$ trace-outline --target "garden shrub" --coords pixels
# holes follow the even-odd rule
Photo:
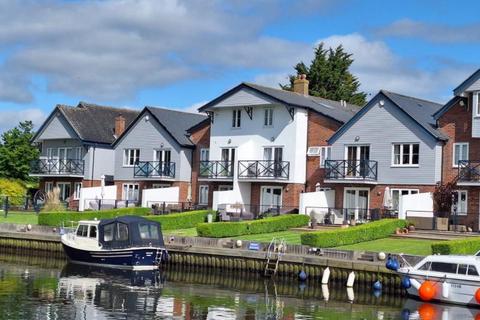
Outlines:
[[[236,222],[229,222],[205,223],[197,225],[197,232],[199,236],[216,238],[231,237],[252,234],[268,233],[287,230],[290,228],[303,226],[308,224],[310,218],[306,215],[292,214],[285,215],[257,220]]]
[[[472,255],[476,253],[476,252],[480,251],[480,239],[476,238],[471,238],[469,239],[458,240],[442,241],[436,242],[431,245],[432,250],[432,254],[451,255],[449,254]]]
[[[206,221],[209,213],[215,214],[215,212],[210,210],[200,210],[196,211],[186,212],[165,215],[153,216],[148,216],[147,219],[155,221],[161,223],[162,230],[166,230],[183,229],[196,227],[197,225]]]
[[[310,232],[301,234],[301,243],[304,245],[308,245],[314,247],[326,248],[352,244],[384,238],[389,236],[394,233],[397,228],[402,228],[407,226],[407,221],[398,219],[386,219],[368,223],[358,226],[334,230]]]
[[[21,205],[25,203],[26,189],[23,183],[19,181],[10,179],[0,178],[0,203],[3,203],[5,196],[9,196],[9,203],[14,206]]]
[[[127,215],[131,215],[144,216],[149,214],[151,209],[147,208],[132,207],[130,208],[123,208],[107,210],[78,212],[74,211],[48,212],[42,212],[39,214],[38,221],[39,225],[56,226],[61,226],[63,225],[67,227],[71,226],[71,222],[77,222],[81,220],[106,219],[113,218],[118,216]]]

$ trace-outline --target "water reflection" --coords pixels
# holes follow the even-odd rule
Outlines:
[[[357,287],[348,293],[343,283],[331,283],[328,287],[312,282],[301,283],[285,281],[271,281],[250,274],[218,273],[200,269],[178,269],[161,272],[147,271],[137,272],[85,267],[68,264],[59,268],[55,263],[45,262],[45,269],[37,259],[34,266],[28,265],[28,261],[5,263],[8,259],[0,256],[0,304],[0,319],[189,319],[393,319],[473,319],[479,311],[458,307],[426,304],[413,300],[407,300],[397,293],[382,292],[377,298],[370,287]]]

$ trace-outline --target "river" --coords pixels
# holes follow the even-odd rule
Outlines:
[[[309,282],[303,283],[290,280],[275,281],[251,274],[225,273],[220,274],[200,269],[137,272],[113,270],[72,265],[60,259],[13,254],[0,254],[0,319],[89,319],[286,319],[385,319],[480,319],[480,310],[418,302],[398,294],[374,293],[371,288],[357,287],[351,293],[341,284],[330,284],[328,290],[317,283]]]

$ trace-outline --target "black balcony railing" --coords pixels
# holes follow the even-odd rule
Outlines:
[[[328,180],[346,179],[363,180],[376,181],[377,179],[378,164],[377,161],[367,160],[325,160],[325,175]]]
[[[138,161],[134,166],[134,177],[155,178],[175,178],[175,162],[170,162],[148,161]]]
[[[31,162],[31,174],[59,175],[84,175],[84,160],[68,159],[38,159]]]
[[[458,164],[458,181],[461,182],[480,182],[480,160],[460,160]]]
[[[228,179],[233,178],[233,161],[200,161],[199,171],[199,175],[201,178],[224,179]]]
[[[290,165],[289,161],[262,160],[247,160],[243,161],[238,161],[238,179],[270,179],[289,180],[289,169]]]

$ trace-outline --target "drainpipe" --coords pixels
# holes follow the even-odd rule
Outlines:
[[[96,144],[94,144],[93,147],[92,163],[91,168],[92,168],[91,177],[91,182],[90,184],[92,188],[93,186],[94,175],[95,163],[95,158]]]

